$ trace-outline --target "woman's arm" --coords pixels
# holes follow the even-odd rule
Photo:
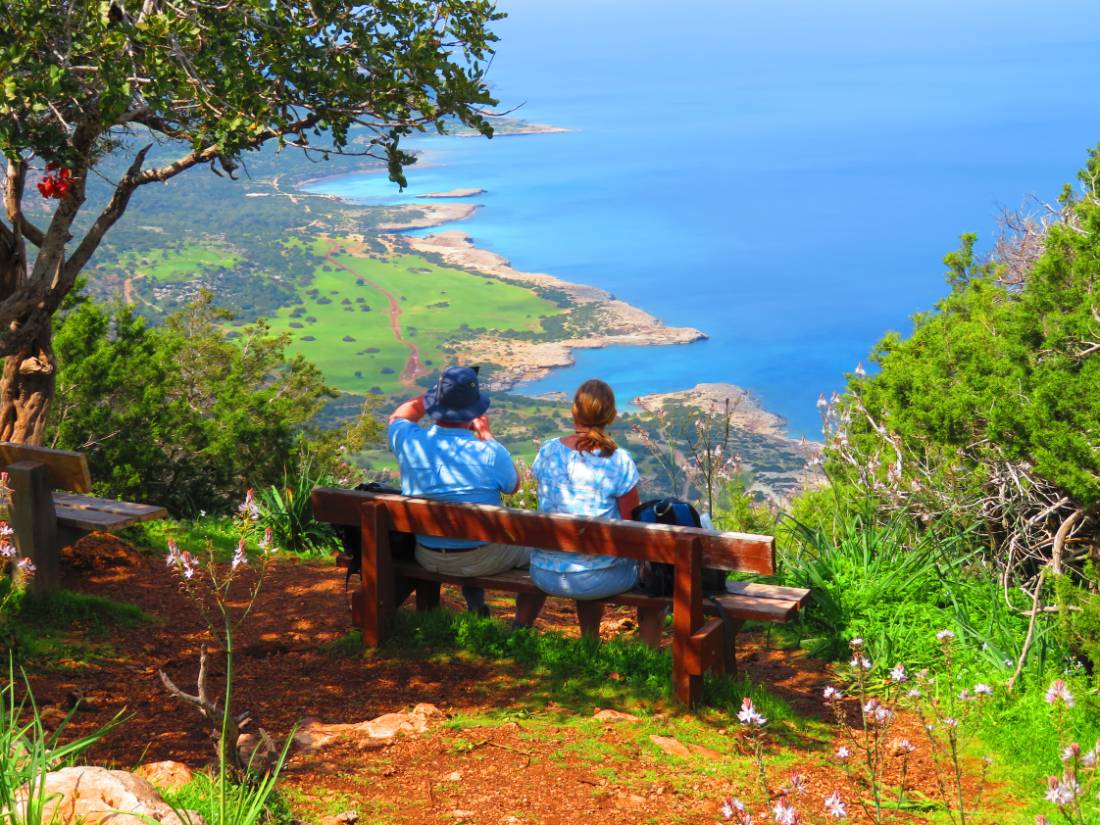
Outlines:
[[[633,517],[633,511],[640,503],[640,496],[638,487],[636,486],[629,491],[617,499],[620,515],[623,520],[631,520]]]

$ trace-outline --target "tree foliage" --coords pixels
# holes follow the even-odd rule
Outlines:
[[[269,142],[326,157],[334,152],[385,158],[392,180],[404,182],[402,168],[413,159],[400,148],[403,136],[456,121],[491,136],[483,107],[494,104],[483,78],[495,39],[488,26],[499,17],[491,0],[378,0],[368,3],[339,0],[228,0],[219,3],[191,0],[8,0],[0,5],[0,150],[7,162],[1,181],[4,208],[0,226],[0,354],[10,358],[0,384],[0,438],[39,439],[54,385],[49,322],[106,234],[125,212],[134,192],[146,184],[165,181],[199,164],[233,177],[243,155]],[[101,174],[111,182],[105,203],[91,203],[89,181]],[[105,157],[128,157],[118,175],[101,171]]]
[[[377,427],[367,414],[347,429],[324,433],[311,428],[314,417],[335,392],[326,385],[318,369],[299,357],[286,358],[287,337],[273,337],[263,323],[246,327],[234,341],[226,337],[222,325],[226,317],[205,297],[169,319],[163,327],[150,327],[127,306],[110,309],[85,301],[64,313],[55,338],[59,363],[57,414],[48,432],[53,445],[86,451],[97,490],[108,495],[163,504],[176,514],[223,510],[248,487],[281,483],[286,472],[294,473],[303,461],[322,471],[332,471],[345,452],[355,452]]]

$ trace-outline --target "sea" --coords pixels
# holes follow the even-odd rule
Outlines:
[[[496,55],[487,77],[503,108],[523,119],[568,128],[571,132],[494,138],[425,137],[410,142],[423,161],[410,169],[404,193],[380,174],[329,178],[313,189],[367,203],[409,203],[417,194],[470,187],[487,190],[471,200],[484,206],[471,219],[452,225],[521,268],[600,287],[672,324],[698,327],[710,337],[694,345],[578,350],[575,363],[521,389],[524,393],[568,392],[589,376],[609,380],[621,399],[709,382],[730,382],[754,391],[766,408],[783,416],[792,435],[820,436],[816,398],[844,387],[846,377],[889,329],[909,333],[913,313],[931,308],[946,291],[942,259],[964,232],[977,232],[986,250],[996,236],[1002,212],[1053,200],[1075,176],[1100,138],[1100,4],[1093,0],[832,0],[502,0]]]

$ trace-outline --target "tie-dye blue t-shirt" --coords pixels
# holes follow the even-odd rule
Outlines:
[[[570,449],[557,438],[542,445],[530,469],[538,483],[539,511],[616,519],[620,518],[618,499],[633,490],[639,482],[639,473],[631,456],[623,449],[618,449],[610,456]],[[531,566],[557,572],[575,572],[604,569],[620,561],[614,557],[585,555],[536,549],[531,554]]]

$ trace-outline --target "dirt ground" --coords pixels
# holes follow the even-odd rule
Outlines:
[[[239,635],[235,678],[237,707],[246,708],[276,738],[284,737],[306,716],[328,723],[357,722],[429,702],[454,719],[423,735],[400,737],[385,747],[362,749],[349,744],[291,758],[280,786],[303,822],[313,823],[346,810],[358,811],[361,823],[616,823],[713,823],[719,820],[719,803],[728,793],[753,798],[756,774],[733,729],[720,731],[712,721],[673,707],[655,708],[645,723],[592,723],[592,709],[539,704],[536,681],[514,664],[457,656],[412,657],[376,652],[363,658],[334,654],[330,647],[351,629],[342,573],[329,563],[285,561],[275,565],[252,614]],[[194,689],[200,645],[208,640],[205,624],[159,558],[135,552],[113,537],[85,538],[68,560],[66,587],[139,605],[158,621],[111,634],[109,646],[90,662],[64,662],[30,672],[39,705],[67,709],[80,697],[75,728],[89,731],[123,708],[131,718],[92,751],[93,761],[123,768],[170,758],[199,769],[211,761],[214,743],[197,712],[168,696],[157,675],[161,668],[187,692]],[[797,803],[824,823],[822,798],[837,788],[847,800],[852,822],[867,822],[832,755],[838,743],[831,729],[812,720],[828,721],[819,697],[830,677],[826,665],[795,651],[770,649],[762,633],[743,635],[739,655],[742,671],[812,722],[791,727],[769,758],[769,784],[778,789],[792,773],[803,774],[807,788]],[[676,736],[692,730],[705,732],[709,746],[690,759],[667,756],[651,745],[652,732]],[[938,797],[932,763],[918,751],[908,766],[908,784],[929,799]],[[577,633],[571,604],[550,599],[538,627]],[[605,618],[604,636],[633,632],[630,612],[614,611]],[[901,719],[893,735],[923,742],[916,720]],[[928,815],[908,810],[888,821],[923,822]],[[492,602],[496,616],[510,620],[507,598]],[[212,656],[212,689],[224,678],[218,658]],[[887,765],[887,777],[897,780],[900,759]],[[445,602],[455,610],[458,594],[445,591]]]

